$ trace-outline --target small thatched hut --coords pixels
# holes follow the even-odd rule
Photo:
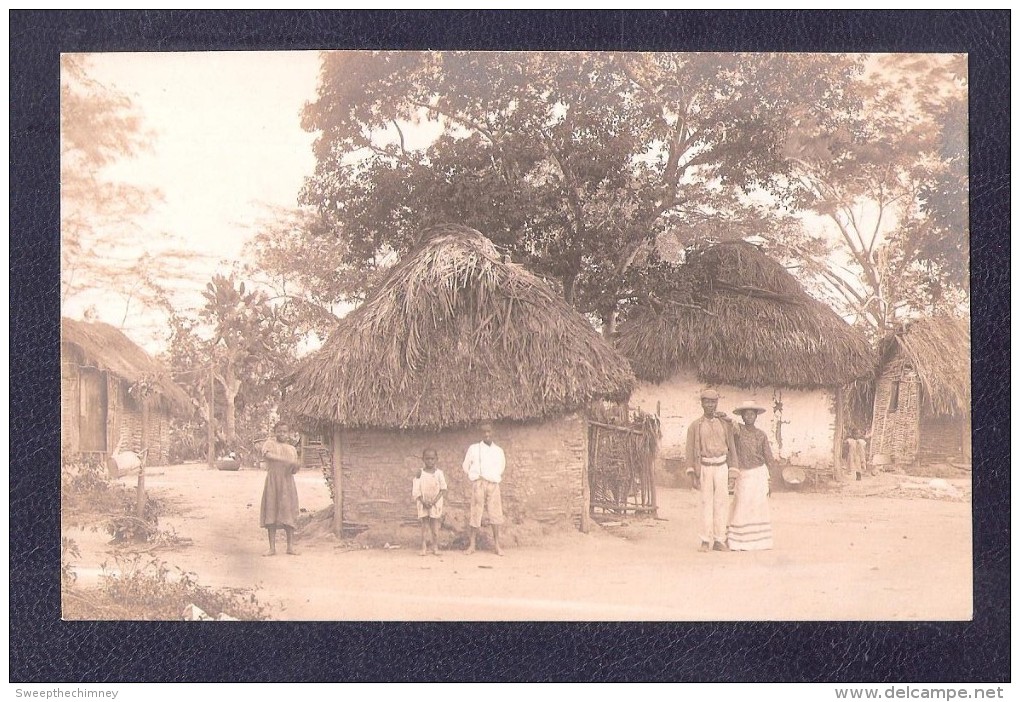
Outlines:
[[[191,413],[191,403],[186,393],[171,381],[166,370],[119,330],[105,323],[79,321],[61,318],[61,451],[64,459],[93,458],[113,468],[108,458],[117,450],[140,452],[147,446],[149,450],[147,461],[149,465],[165,464],[168,458],[171,416]]]
[[[959,460],[969,462],[971,457],[970,370],[970,335],[966,320],[947,317],[921,319],[884,338],[880,344],[880,365],[875,391],[871,446],[872,457],[879,456],[895,464],[925,463]]]
[[[303,361],[293,373],[286,392],[285,411],[296,416],[301,425],[329,437],[334,455],[334,484],[339,483],[344,520],[366,524],[395,523],[415,517],[410,484],[420,467],[424,447],[436,448],[449,485],[446,514],[456,524],[469,507],[469,484],[460,467],[468,446],[478,440],[477,423],[493,421],[497,440],[507,454],[507,468],[501,492],[508,520],[568,521],[586,513],[587,423],[582,411],[593,399],[625,400],[635,381],[627,362],[593,328],[544,282],[518,265],[505,262],[491,242],[475,230],[448,224],[423,233],[420,248],[399,262],[366,302],[343,319],[321,349]]]
[[[619,330],[618,348],[630,359],[640,383],[631,402],[647,411],[659,411],[663,434],[663,456],[682,456],[686,427],[702,412],[698,392],[709,384],[721,393],[719,409],[727,412],[743,399],[755,400],[772,410],[757,425],[768,433],[780,457],[804,466],[838,465],[844,420],[841,387],[856,379],[870,376],[873,371],[872,354],[866,339],[825,305],[811,297],[785,268],[757,247],[745,242],[732,242],[692,251],[678,270],[678,290],[684,290],[681,298],[648,302],[631,310]]]

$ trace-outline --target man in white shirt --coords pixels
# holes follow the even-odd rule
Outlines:
[[[503,449],[493,442],[493,427],[489,422],[479,427],[484,440],[469,446],[462,466],[472,485],[470,516],[470,542],[466,554],[475,553],[477,532],[481,525],[483,513],[487,507],[490,525],[492,525],[494,546],[496,555],[503,555],[499,540],[499,527],[504,521],[500,492],[500,484],[505,468],[505,455]]]

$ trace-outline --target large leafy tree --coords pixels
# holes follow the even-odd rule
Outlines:
[[[932,157],[937,166],[920,189],[920,210],[926,217],[930,235],[919,245],[919,253],[923,260],[937,264],[950,285],[960,288],[968,288],[969,264],[969,192],[967,70],[965,58],[954,56],[942,64],[936,73],[941,79],[941,90],[933,91],[934,98],[929,112],[938,126]]]
[[[206,302],[199,314],[199,319],[212,328],[213,338],[205,345],[206,357],[224,404],[222,434],[227,445],[237,444],[237,421],[240,414],[256,430],[264,430],[270,411],[278,401],[281,376],[292,362],[297,339],[294,329],[281,317],[279,308],[270,303],[265,292],[251,289],[233,276],[214,275],[203,292]]]
[[[794,205],[821,218],[833,236],[805,230],[782,242],[818,278],[840,308],[877,337],[916,313],[951,313],[966,305],[968,256],[966,130],[966,68],[963,56],[887,56],[871,60],[868,71],[859,81],[860,104],[844,125],[833,131],[804,116],[794,120],[784,150],[792,165]]]
[[[200,458],[207,455],[207,432],[211,397],[215,397],[215,387],[210,387],[209,378],[210,349],[209,342],[198,333],[199,324],[195,318],[174,310],[168,317],[168,328],[167,347],[161,358],[171,370],[174,382],[186,392],[191,400],[194,408],[189,416],[176,419],[171,426],[171,461],[176,462]]]
[[[245,246],[245,275],[268,292],[268,301],[278,309],[278,316],[300,335],[312,332],[324,337],[336,322],[349,308],[363,299],[363,294],[370,284],[377,260],[370,260],[367,265],[353,265],[350,261],[349,243],[334,232],[325,230],[320,219],[310,209],[270,207],[253,227],[253,234]]]
[[[645,265],[655,265],[663,239],[679,247],[699,238],[724,238],[769,232],[785,222],[776,204],[784,195],[781,185],[790,165],[782,150],[791,118],[801,116],[830,131],[854,103],[845,90],[861,67],[853,57],[801,54],[413,53],[324,53],[318,99],[305,108],[304,128],[321,133],[315,144],[317,167],[302,192],[302,202],[316,211],[317,221],[307,237],[316,242],[335,240],[333,263],[346,272],[336,294],[355,297],[369,285],[383,254],[407,250],[422,227],[452,220],[481,229],[518,260],[556,283],[578,310],[598,316],[611,333],[621,300],[628,298]]]
[[[119,160],[132,158],[150,146],[150,135],[144,130],[141,117],[129,98],[90,78],[86,58],[75,55],[64,55],[62,59],[61,104],[61,241],[62,266],[61,301],[88,287],[111,282],[118,277],[119,270],[101,266],[95,254],[97,249],[109,247],[113,237],[137,233],[137,220],[149,210],[158,193],[108,177],[108,167]]]

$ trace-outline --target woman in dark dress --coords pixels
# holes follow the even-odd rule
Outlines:
[[[267,528],[270,549],[266,556],[276,555],[276,533],[279,528],[285,529],[287,542],[286,554],[296,555],[293,546],[293,533],[296,526],[299,509],[298,504],[298,497],[294,475],[298,471],[300,463],[294,446],[286,442],[289,434],[289,427],[285,422],[278,422],[274,428],[275,438],[270,438],[262,445],[261,452],[267,468],[267,472],[260,513],[260,527]]]

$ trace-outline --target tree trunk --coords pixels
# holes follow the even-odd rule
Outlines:
[[[343,524],[343,495],[342,472],[343,463],[342,454],[342,433],[339,428],[334,426],[332,436],[332,459],[334,502],[332,525],[332,531],[338,538],[342,538],[343,534],[342,530]]]
[[[226,394],[225,409],[224,434],[224,439],[228,442],[233,442],[236,435],[236,427],[235,408],[237,391],[232,392],[228,390]]]
[[[150,411],[149,398],[143,396],[140,401],[141,407],[141,420],[142,424],[141,433],[141,452],[138,479],[137,477],[136,497],[135,516],[139,519],[144,519],[145,505],[146,501],[145,494],[145,466],[147,461],[149,448],[149,431]]]
[[[225,396],[224,429],[224,439],[228,442],[233,442],[236,436],[236,418],[235,414],[236,398],[239,393],[240,382],[236,377],[233,361],[227,360],[224,375],[217,378],[224,390]]]
[[[563,297],[568,304],[573,305],[575,295],[576,281],[576,275],[568,275],[560,279],[563,286]]]
[[[842,462],[842,449],[844,438],[844,427],[845,423],[844,408],[844,395],[842,387],[837,387],[835,394],[835,417],[833,443],[834,471],[834,476],[837,481],[843,481],[844,477]],[[846,479],[852,480],[854,476],[850,476]]]
[[[215,401],[215,392],[214,388],[215,374],[214,368],[210,364],[209,371],[207,413],[207,461],[210,468],[214,468],[216,460],[215,449],[215,419],[214,415]]]

